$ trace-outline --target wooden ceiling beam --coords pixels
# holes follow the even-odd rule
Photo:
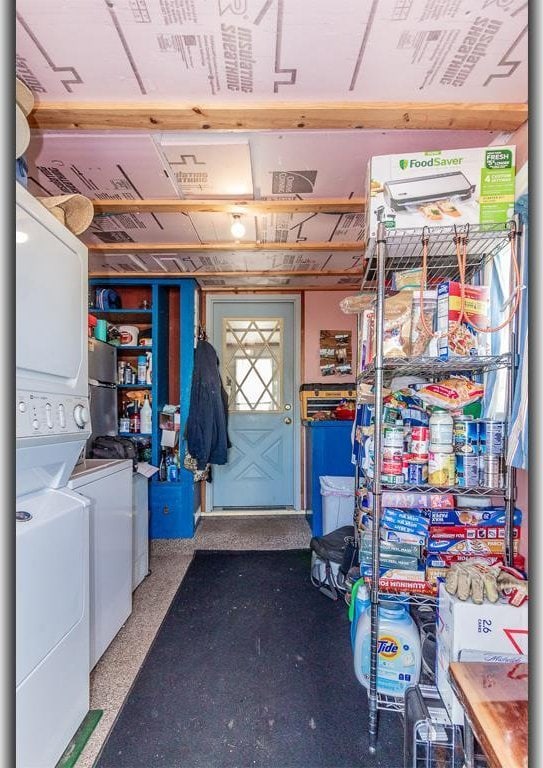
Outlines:
[[[218,271],[214,272],[196,271],[179,272],[145,271],[116,272],[101,270],[93,270],[89,268],[89,277],[96,278],[106,278],[118,276],[140,278],[170,278],[174,277],[193,278],[254,278],[293,277],[311,277],[315,278],[328,277],[362,277],[362,271],[358,272],[351,270],[336,270],[320,272],[316,270],[271,270],[249,271]]]
[[[250,214],[315,213],[363,213],[365,209],[365,199],[358,197],[352,198],[327,198],[283,200],[277,199],[269,200],[193,199],[163,199],[159,198],[138,200],[130,199],[99,200],[95,199],[91,200],[96,214],[143,213],[205,213]]]
[[[87,102],[40,102],[29,118],[30,127],[44,130],[143,130],[148,131],[263,130],[313,129],[317,130],[358,129],[390,130],[399,129],[425,129],[514,131],[528,119],[528,106],[523,103],[375,102],[326,102],[231,104],[196,105],[165,102],[127,103]]]
[[[160,253],[179,252],[188,253],[239,251],[304,251],[308,252],[325,251],[330,253],[343,251],[364,253],[365,247],[362,242],[315,242],[309,243],[305,242],[288,242],[284,243],[276,242],[238,242],[192,243],[154,243],[134,242],[126,243],[86,244],[90,253]]]

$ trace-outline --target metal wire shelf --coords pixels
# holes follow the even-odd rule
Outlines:
[[[431,595],[397,592],[379,591],[379,600],[385,602],[390,602],[391,598],[396,597],[401,598],[401,602],[412,606],[421,607],[426,606],[433,607],[437,607],[437,596]]]
[[[377,709],[402,713],[403,715],[405,704],[403,697],[396,697],[381,693],[377,693]]]
[[[441,360],[437,358],[423,357],[407,358],[389,357],[383,359],[383,371],[384,377],[389,379],[394,376],[402,376],[419,374],[434,377],[463,373],[481,374],[502,368],[511,368],[513,359],[511,353],[504,353],[500,355],[457,358],[446,360]],[[375,377],[375,365],[372,363],[357,376],[357,384],[372,382]]]
[[[466,487],[460,486],[450,486],[444,487],[425,484],[421,485],[389,485],[382,483],[382,489],[403,492],[427,493],[448,494],[455,494],[463,496],[502,496],[506,493],[504,488],[490,488],[479,486],[470,486]],[[364,476],[361,479],[361,486],[367,488],[369,491],[374,492],[374,481]],[[364,508],[359,506],[359,510]]]
[[[461,234],[467,235],[466,281],[468,281],[501,251],[507,245],[510,232],[516,230],[516,222],[512,220],[504,223],[478,224],[424,228],[412,228],[388,231],[386,237],[385,274],[385,283],[391,279],[393,272],[421,267],[422,255],[422,234],[429,235],[428,248],[428,284],[459,279],[459,275],[456,251],[455,236]],[[375,287],[377,275],[377,240],[373,238],[369,241],[366,253],[366,265],[361,287],[362,291]]]

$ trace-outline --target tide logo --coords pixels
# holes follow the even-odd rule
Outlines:
[[[378,654],[385,659],[390,660],[396,658],[399,652],[399,644],[394,637],[385,635],[379,638],[377,650]]]

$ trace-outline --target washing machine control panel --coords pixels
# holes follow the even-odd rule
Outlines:
[[[89,405],[88,398],[53,395],[39,392],[17,391],[16,396],[16,438],[28,437],[53,436],[78,433],[83,436],[90,431]]]

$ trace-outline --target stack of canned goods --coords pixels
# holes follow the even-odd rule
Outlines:
[[[491,419],[481,419],[479,423],[479,485],[488,488],[502,488],[504,484],[505,446],[505,422]]]
[[[381,480],[384,484],[391,485],[400,485],[404,483],[403,470],[402,466],[404,439],[404,427],[400,419],[393,424],[386,422],[383,428],[383,444],[382,473]]]
[[[391,408],[383,426],[381,482],[386,485],[406,485],[419,486],[427,484],[438,487],[449,487],[458,486],[462,488],[480,487],[503,489],[504,475],[505,422],[492,419],[474,419],[470,416],[458,415],[453,418],[449,413],[437,412],[432,415],[429,426],[414,426],[405,427],[400,419],[396,418]],[[370,452],[372,466],[374,457],[372,448]]]
[[[454,421],[454,443],[456,462],[457,485],[463,487],[474,487],[499,488],[503,487],[504,473],[505,422],[492,419],[473,420],[470,416],[457,416]]]

